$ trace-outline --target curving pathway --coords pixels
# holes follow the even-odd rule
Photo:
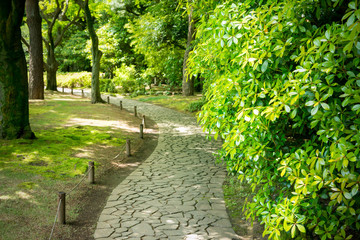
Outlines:
[[[221,166],[216,164],[213,154],[219,146],[215,141],[209,143],[194,117],[162,107],[133,100],[111,97],[110,102],[119,106],[119,101],[123,100],[123,107],[130,111],[136,106],[139,113],[144,114],[154,120],[158,125],[160,132],[157,146],[153,153],[131,174],[113,190],[98,221],[94,236],[95,240],[116,239],[150,240],[161,239],[193,239],[199,240],[204,239],[225,240],[238,239],[232,228],[225,206],[223,197],[222,184],[226,175],[225,169]]]

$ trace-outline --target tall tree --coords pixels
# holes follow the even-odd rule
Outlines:
[[[183,66],[183,73],[182,90],[182,94],[185,96],[189,96],[194,95],[194,78],[187,73],[187,67],[188,69],[187,62],[191,48],[191,46],[194,39],[195,25],[194,26],[193,15],[193,9],[191,6],[188,17],[188,32],[186,50],[185,50]]]
[[[48,2],[44,1],[40,10],[43,19],[45,20],[47,28],[46,34],[46,38],[43,38],[46,47],[47,53],[46,63],[44,65],[47,72],[47,83],[46,90],[52,90],[57,91],[56,71],[57,72],[59,65],[56,59],[55,51],[56,47],[60,44],[67,29],[76,22],[79,18],[79,14],[80,10],[73,16],[71,21],[66,15],[69,9],[69,0],[63,1],[57,0],[54,2]],[[58,20],[64,23],[62,24],[57,24]]]
[[[26,20],[29,30],[30,36],[29,51],[30,55],[29,68],[29,99],[44,99],[44,90],[43,67],[43,54],[42,35],[41,28],[42,20],[39,11],[39,0],[26,0],[25,7],[27,20]]]
[[[92,56],[92,70],[91,93],[91,101],[93,104],[104,101],[101,99],[100,88],[99,73],[100,75],[100,61],[102,56],[102,52],[99,49],[99,40],[94,27],[94,20],[92,17],[89,7],[89,1],[87,0],[81,1],[83,0],[76,0],[76,2],[81,8],[84,12],[87,25],[92,44],[91,50]]]
[[[30,138],[34,138],[35,136],[30,127],[29,120],[28,91],[28,83],[25,57],[21,42],[21,34],[20,25],[21,25],[24,13],[25,1],[21,0],[2,0],[0,3],[0,139]]]

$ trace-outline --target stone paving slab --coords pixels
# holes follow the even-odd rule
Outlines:
[[[110,97],[110,103],[118,105],[121,100],[125,109],[132,112],[136,105],[138,113],[144,114],[156,122],[160,132],[157,146],[153,153],[131,174],[113,190],[102,213],[99,218],[94,235],[95,240],[121,239],[136,240],[172,239],[177,240],[183,239],[194,240],[210,239],[217,240],[227,240],[240,239],[233,230],[227,214],[223,197],[222,184],[226,175],[224,167],[215,164],[213,153],[219,148],[219,143],[208,141],[201,129],[197,124],[195,117],[162,107],[129,99]]]

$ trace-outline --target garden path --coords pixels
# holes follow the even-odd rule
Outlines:
[[[194,239],[199,240],[204,239],[225,240],[238,239],[232,228],[224,203],[222,187],[226,172],[223,166],[216,164],[213,154],[219,147],[219,143],[214,141],[208,141],[193,116],[151,104],[128,99],[122,99],[118,97],[110,97],[110,103],[118,105],[121,100],[125,109],[132,112],[136,105],[138,112],[152,119],[157,123],[160,133],[157,147],[151,155],[131,174],[115,188],[109,197],[106,205],[99,218],[94,236],[95,240],[116,239],[137,239],[141,240],[164,239]]]

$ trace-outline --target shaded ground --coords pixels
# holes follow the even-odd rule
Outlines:
[[[240,183],[236,176],[227,176],[224,182],[223,186],[224,194],[224,198],[226,203],[227,211],[231,221],[234,231],[239,235],[241,240],[257,240],[268,239],[261,237],[264,229],[257,221],[252,226],[250,220],[247,220],[245,214],[243,213],[243,209],[246,199],[252,196],[250,187],[244,183]]]

